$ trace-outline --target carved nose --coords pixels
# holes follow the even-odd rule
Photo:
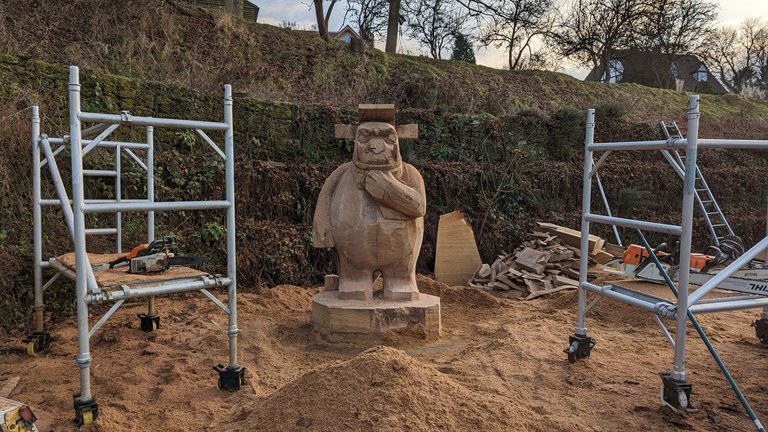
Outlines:
[[[377,154],[382,153],[384,150],[383,140],[379,139],[371,139],[368,144],[368,151]]]

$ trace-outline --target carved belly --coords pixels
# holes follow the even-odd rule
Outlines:
[[[334,239],[338,252],[355,261],[367,262],[372,265],[385,265],[411,256],[418,251],[421,241],[417,227],[423,224],[423,220],[393,220],[384,217],[379,205],[363,190],[357,188],[351,173],[347,173],[340,179],[331,201],[331,222],[334,232]],[[418,239],[419,246],[415,244]]]

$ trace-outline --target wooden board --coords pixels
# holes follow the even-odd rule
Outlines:
[[[343,124],[335,124],[335,138],[340,139],[354,139],[356,133],[357,125]]]
[[[578,287],[568,285],[564,285],[559,287],[533,292],[523,299],[526,300],[530,300],[546,295],[555,293],[564,290],[572,289],[576,289]]]
[[[596,253],[593,257],[597,263],[602,264],[604,264],[614,258],[614,255],[604,250],[601,250]]]
[[[381,122],[394,124],[395,118],[395,106],[392,104],[359,104],[358,109],[358,117],[360,123],[369,122]]]
[[[603,251],[604,250],[614,256],[622,256],[625,250],[625,248],[621,246],[608,242],[606,242],[603,247]]]
[[[435,259],[435,275],[437,280],[451,286],[459,285],[464,286],[473,275],[474,271],[482,264],[472,228],[459,210],[440,216],[438,230]]]
[[[127,272],[127,267],[123,267],[115,269],[110,269],[106,268],[94,270],[94,275],[99,286],[103,288],[115,287],[124,284],[146,283],[200,276],[207,275],[208,273],[190,268],[186,267],[174,266],[164,272],[149,274],[132,274]],[[97,254],[87,253],[92,266],[109,263],[121,255],[115,254]],[[67,253],[56,258],[56,261],[71,271],[75,271],[75,253]]]
[[[535,272],[537,274],[542,274],[551,255],[547,252],[540,251],[527,247],[520,252],[516,254],[515,263],[527,270]]]
[[[537,224],[541,229],[559,237],[567,244],[578,249],[580,246],[581,232],[579,231],[553,224],[542,222],[537,222]],[[589,246],[590,254],[594,254],[600,251],[603,247],[605,243],[605,240],[598,236],[590,234],[589,237]]]
[[[418,138],[418,124],[404,124],[402,125],[397,125],[396,129],[399,140],[414,140]]]
[[[0,387],[0,397],[9,398],[13,392],[16,388],[21,378],[17,376],[15,377],[10,377],[4,381]]]

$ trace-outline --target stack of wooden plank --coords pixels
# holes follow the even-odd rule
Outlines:
[[[498,259],[491,264],[483,264],[478,266],[468,283],[469,287],[491,291],[502,297],[528,300],[566,289],[574,289],[578,287],[580,251],[578,247],[580,232],[551,224],[539,223],[539,229],[530,234],[530,240],[525,242],[512,253],[499,255]],[[613,255],[603,250],[605,240],[596,236],[590,236],[590,263],[606,262]]]

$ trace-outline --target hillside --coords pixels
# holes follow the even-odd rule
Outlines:
[[[31,303],[31,209],[27,192],[31,189],[28,106],[39,103],[46,133],[63,134],[67,128],[66,64],[81,65],[84,110],[189,118],[220,118],[220,84],[230,82],[234,84],[238,199],[238,277],[242,289],[282,283],[307,284],[317,281],[332,267],[329,253],[310,248],[309,237],[315,200],[323,181],[336,165],[349,159],[349,143],[334,139],[333,124],[355,121],[355,106],[362,102],[396,102],[399,123],[420,123],[419,141],[401,145],[404,158],[418,167],[427,183],[428,210],[418,270],[428,273],[433,266],[437,219],[444,212],[461,209],[473,223],[481,254],[487,261],[518,244],[537,219],[576,227],[579,219],[584,109],[598,107],[597,140],[649,139],[659,137],[654,123],[660,119],[683,120],[687,95],[629,84],[609,85],[582,82],[562,74],[543,72],[509,72],[455,62],[387,55],[375,50],[353,51],[339,43],[326,43],[311,34],[233,20],[172,1],[112,1],[34,2],[8,0],[0,8],[0,120],[0,201],[0,258],[4,268],[0,284],[0,325],[27,325]],[[678,221],[681,184],[658,154],[616,154],[600,173],[617,214],[671,223]],[[756,153],[703,151],[702,167],[736,231],[750,244],[764,230],[763,203],[756,208],[750,192],[762,190],[768,171],[768,159]],[[157,132],[157,199],[180,200],[220,194],[222,186],[209,162],[208,149],[192,134]],[[768,138],[768,103],[732,96],[703,96],[702,136]],[[222,219],[164,213],[157,216],[158,233],[177,233],[189,250],[213,256],[213,268],[221,268],[222,239],[215,235]],[[45,255],[60,254],[71,249],[59,212],[44,211]],[[72,286],[65,282],[48,290],[50,312],[72,310]],[[137,168],[128,165],[123,187],[132,198],[143,191]],[[125,245],[143,241],[143,225],[138,218],[124,225]],[[88,185],[91,196],[101,196],[110,187],[99,179]],[[112,243],[109,238],[92,238],[88,246],[107,250]],[[701,228],[696,235],[700,246],[708,241]],[[54,195],[48,181],[44,180],[44,195]],[[97,218],[105,227],[111,221]]]
[[[328,43],[312,34],[234,19],[173,0],[133,0],[126,2],[103,0],[76,0],[68,2],[10,0],[0,3],[0,52],[60,64],[76,64],[83,68],[129,77],[182,85],[205,91],[218,91],[223,82],[232,82],[236,91],[254,98],[345,107],[353,107],[362,102],[396,103],[399,108],[416,108],[449,113],[511,115],[523,109],[553,112],[565,107],[582,109],[607,102],[622,104],[628,108],[630,120],[653,121],[663,118],[680,119],[687,100],[684,94],[630,84],[610,85],[580,81],[563,74],[537,71],[510,72],[458,62],[386,54],[374,49],[355,51],[336,41]],[[768,103],[759,103],[735,96],[703,96],[702,109],[715,124],[725,121],[748,133],[767,128]],[[734,128],[711,129],[726,133]]]

